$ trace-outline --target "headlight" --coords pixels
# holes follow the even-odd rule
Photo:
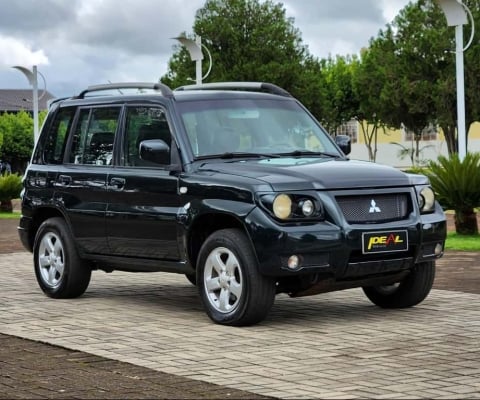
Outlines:
[[[292,202],[291,197],[285,194],[281,194],[276,196],[273,202],[273,209],[274,215],[278,218],[283,220],[289,218],[292,212]]]
[[[433,191],[430,187],[423,187],[420,191],[418,196],[419,200],[419,205],[421,212],[430,212],[434,210],[435,204],[435,195]]]
[[[312,200],[303,200],[300,205],[302,212],[305,217],[311,217],[315,212],[315,206]]]
[[[321,201],[316,197],[314,193],[300,192],[293,192],[291,193],[268,193],[260,194],[259,199],[264,209],[266,209],[271,215],[280,220],[285,221],[291,221],[314,220],[324,219],[324,209]]]

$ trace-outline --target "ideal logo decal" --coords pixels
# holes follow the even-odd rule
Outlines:
[[[368,246],[368,250],[370,250],[376,245],[384,245],[382,246],[387,247],[390,245],[395,245],[400,244],[404,242],[401,238],[400,235],[390,234],[391,235],[377,236],[373,236],[369,238]]]

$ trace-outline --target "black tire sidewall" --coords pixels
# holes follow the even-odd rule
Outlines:
[[[206,240],[200,251],[197,264],[197,284],[200,296],[207,314],[213,321],[220,324],[237,326],[248,325],[258,322],[263,319],[270,309],[275,295],[273,281],[271,284],[273,290],[271,294],[272,300],[270,305],[267,299],[266,304],[256,304],[259,308],[256,313],[251,313],[252,305],[256,300],[252,298],[254,284],[266,280],[266,289],[269,290],[269,281],[258,273],[257,262],[250,244],[245,236],[240,230],[232,229],[225,229],[214,233]],[[242,294],[239,305],[232,311],[227,313],[222,313],[215,309],[211,306],[206,292],[204,278],[204,272],[206,259],[214,249],[220,247],[224,247],[230,250],[237,257],[242,274]]]
[[[50,218],[42,223],[37,232],[34,244],[34,266],[36,278],[39,285],[43,292],[48,296],[54,298],[68,298],[77,297],[85,292],[90,280],[91,270],[87,268],[77,255],[77,251],[74,245],[73,239],[65,222],[62,218]],[[40,244],[44,236],[51,232],[58,236],[62,244],[64,260],[64,269],[62,278],[60,284],[56,287],[52,287],[46,284],[41,275],[38,257]]]
[[[416,264],[408,275],[399,284],[396,290],[389,293],[383,293],[375,287],[364,287],[363,290],[366,296],[376,305],[383,308],[405,308],[415,306],[424,300],[428,295],[433,285],[435,274],[435,261],[429,261]]]

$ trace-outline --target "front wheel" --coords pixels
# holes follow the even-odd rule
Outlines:
[[[275,294],[275,281],[258,273],[257,262],[252,247],[244,233],[236,229],[224,229],[216,232],[209,236],[201,248],[197,263],[197,283],[202,301],[209,317],[215,322],[219,324],[237,326],[251,325],[259,322],[265,318],[273,305]]]
[[[365,294],[371,302],[380,307],[385,308],[405,308],[415,306],[424,300],[428,295],[433,285],[435,274],[435,261],[416,264],[409,274],[400,282],[390,285],[367,287],[362,288]]]
[[[190,283],[194,286],[196,286],[197,282],[196,278],[196,274],[185,274],[185,276]]]
[[[88,287],[91,276],[91,270],[78,255],[75,247],[73,238],[68,227],[62,218],[50,218],[42,223],[36,235],[34,246],[34,267],[37,280],[40,287],[47,296],[54,298],[73,298],[82,295]]]

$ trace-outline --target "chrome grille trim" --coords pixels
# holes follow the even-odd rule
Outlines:
[[[336,200],[344,216],[348,223],[377,223],[402,220],[408,218],[410,208],[410,194],[405,193],[385,193],[377,194],[373,193],[368,195],[356,195],[336,196]]]

